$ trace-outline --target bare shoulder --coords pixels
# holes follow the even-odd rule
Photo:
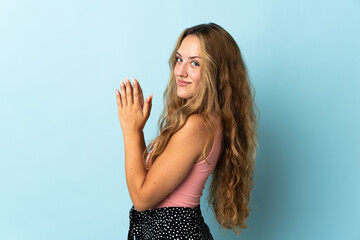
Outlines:
[[[195,130],[195,132],[202,135],[202,137],[205,136],[207,136],[209,133],[205,123],[205,118],[203,115],[199,114],[193,114],[188,117],[187,121],[183,127],[186,129],[193,130]],[[214,117],[214,122],[213,122],[216,126],[219,125],[221,126],[221,123],[218,117]]]
[[[206,138],[206,137],[208,133],[205,123],[204,117],[202,115],[198,114],[192,114],[194,115],[190,115],[187,120],[183,127],[183,128],[179,131],[185,135],[190,136],[195,140],[193,141],[198,141],[203,139]]]
[[[191,153],[190,159],[189,159],[192,163],[197,160],[200,156],[207,137],[208,131],[207,131],[204,118],[199,114],[193,114],[188,117],[185,123],[170,139],[167,147],[165,150],[170,150],[172,151],[181,147],[183,149],[182,154],[188,153],[189,154]]]
[[[201,129],[205,129],[205,122],[204,117],[200,114],[193,114],[189,116],[184,126],[186,126],[186,125],[191,128],[196,128],[200,127]]]

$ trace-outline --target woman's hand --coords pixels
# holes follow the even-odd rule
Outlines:
[[[118,113],[120,124],[124,134],[142,131],[148,118],[149,118],[152,105],[152,95],[147,97],[144,102],[142,90],[139,84],[135,78],[133,82],[133,88],[128,78],[126,78],[126,86],[121,80],[120,93],[116,88],[116,94],[118,109]]]

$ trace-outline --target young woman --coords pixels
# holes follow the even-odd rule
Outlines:
[[[152,103],[152,95],[144,99],[139,82],[135,78],[132,85],[127,78],[125,84],[121,82],[120,91],[116,90],[119,120],[123,133],[125,152],[125,170],[128,190],[134,206],[130,209],[130,227],[127,239],[172,239],[213,239],[209,229],[202,216],[199,203],[206,181],[212,172],[209,202],[213,209],[217,220],[223,227],[231,229],[238,233],[243,228],[247,228],[246,219],[249,214],[248,205],[253,184],[254,167],[257,139],[256,134],[256,117],[254,111],[255,106],[246,67],[237,44],[227,31],[218,25],[212,23],[198,25],[184,30],[180,36],[169,62],[171,71],[170,78],[164,94],[165,108],[159,120],[160,135],[146,146],[142,130],[150,114]]]

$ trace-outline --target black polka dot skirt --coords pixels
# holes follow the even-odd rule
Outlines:
[[[130,223],[128,235],[128,239],[144,240],[158,240],[162,239],[179,240],[213,240],[211,233],[201,214],[200,205],[194,208],[180,207],[168,207],[149,210],[139,212],[133,206],[130,211]]]

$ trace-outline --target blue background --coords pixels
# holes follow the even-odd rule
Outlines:
[[[256,102],[260,111],[259,142],[255,184],[250,206],[252,210],[248,219],[249,227],[238,236],[229,231],[221,231],[203,196],[201,203],[204,216],[216,239],[293,239],[360,239],[359,219],[360,215],[360,139],[360,69],[360,1],[187,1],[50,1],[0,0],[0,239],[9,240],[88,239],[125,239],[128,228],[128,212],[131,206],[125,182],[123,140],[117,114],[115,90],[126,76],[138,79],[146,95],[153,94],[153,110],[144,130],[147,143],[157,135],[157,121],[163,108],[162,96],[169,78],[168,58],[182,29],[201,23],[215,22],[225,28],[235,39],[240,47],[256,90]]]

